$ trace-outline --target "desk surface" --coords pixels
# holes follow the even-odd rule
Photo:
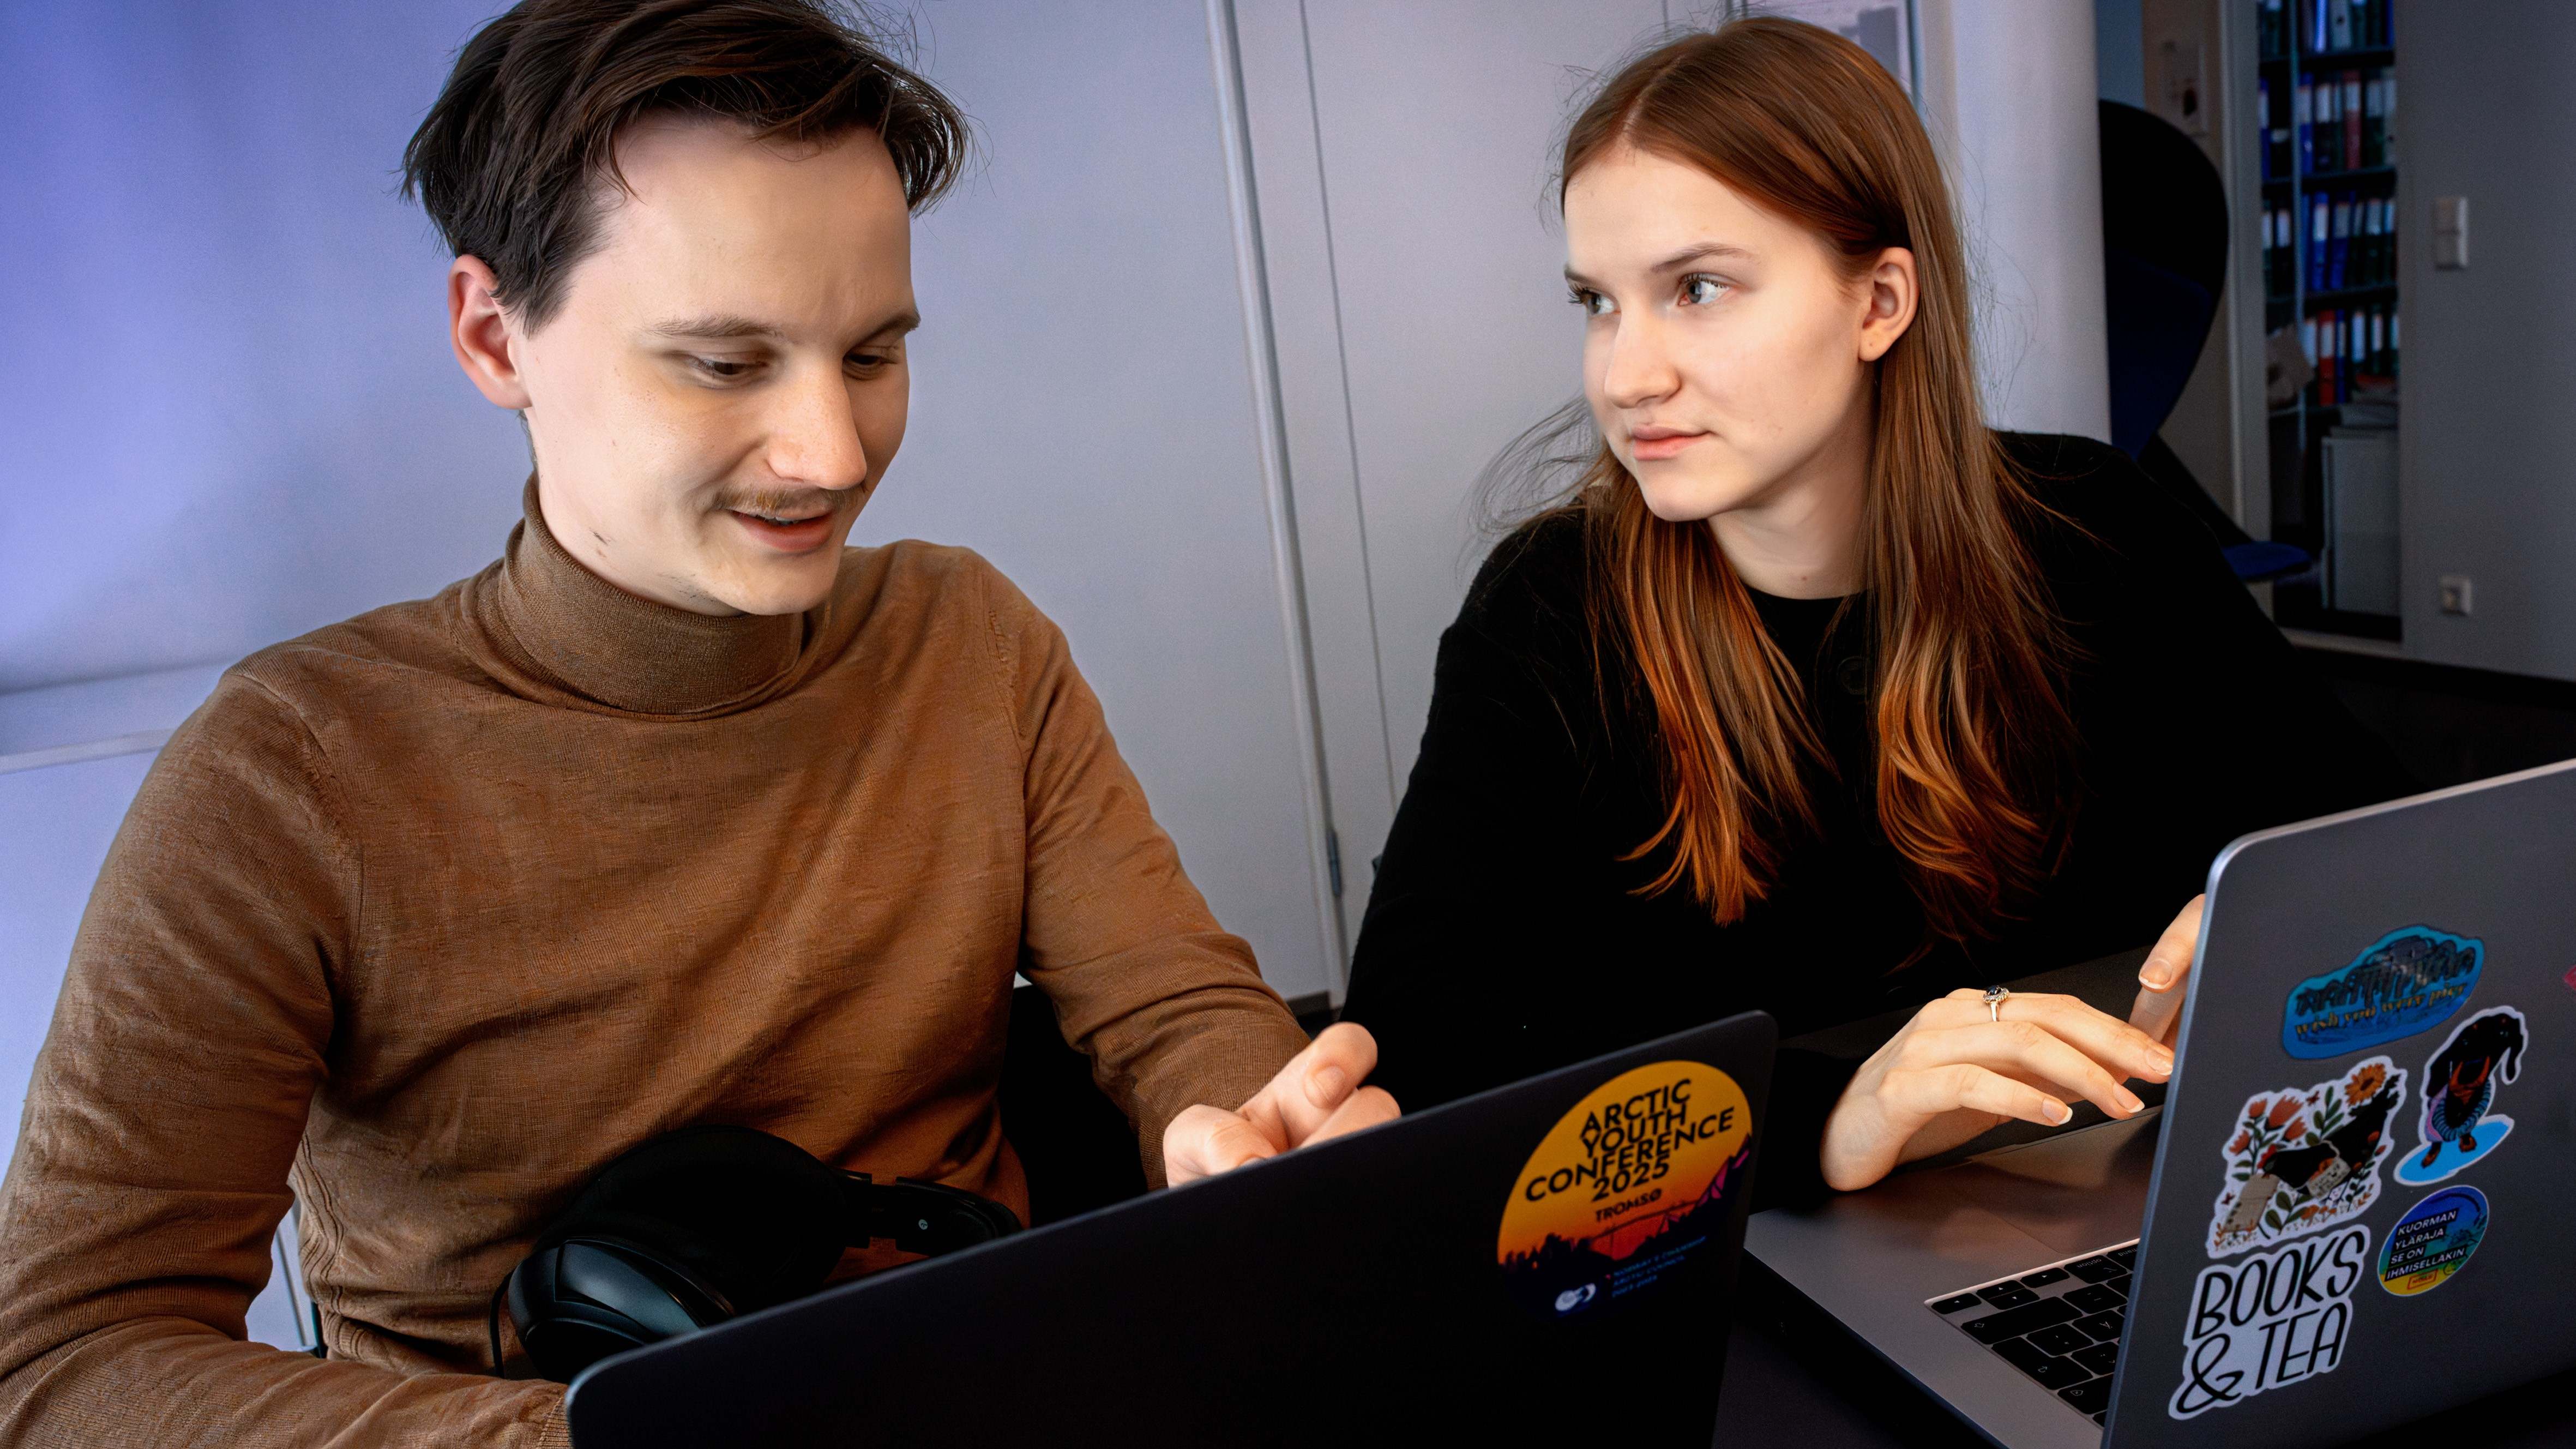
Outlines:
[[[1795,1444],[1801,1449],[1978,1449],[1988,1442],[1748,1257],[1720,1393],[1717,1445]],[[2487,1449],[2576,1449],[2576,1370],[2439,1414],[2441,1441]],[[2013,982],[2014,989],[2073,994],[2106,1011],[2125,1016],[2136,989],[2135,972],[2147,952],[2142,949]],[[1913,1014],[1902,1011],[1795,1039],[1799,1043],[1847,1054],[1873,1051]],[[2103,1120],[2098,1108],[2079,1102],[2075,1119],[2061,1129],[2011,1123],[1925,1163],[1930,1165]],[[2355,1442],[2370,1449],[2417,1449],[2425,1433],[2421,1421]],[[2150,1105],[2162,1101],[2161,1086],[2136,1084]]]

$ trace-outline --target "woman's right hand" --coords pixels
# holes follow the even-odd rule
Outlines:
[[[2162,1082],[2170,1076],[2174,1054],[2139,1029],[2068,995],[2012,993],[1991,1016],[1982,992],[1966,988],[1929,1003],[1858,1070],[1828,1120],[1819,1156],[1825,1181],[1836,1190],[1851,1191],[1873,1184],[1900,1164],[1954,1147],[2010,1118],[2058,1126],[2072,1117],[2065,1097],[2082,1097],[2118,1120],[2135,1115],[2144,1105],[2120,1083],[2131,1078]]]

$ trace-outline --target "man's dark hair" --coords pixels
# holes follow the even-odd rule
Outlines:
[[[523,0],[467,41],[444,88],[404,151],[403,194],[417,196],[455,254],[480,257],[495,273],[498,299],[537,327],[559,306],[569,270],[596,245],[600,218],[623,181],[615,163],[613,143],[623,128],[645,114],[673,113],[731,120],[759,137],[813,143],[859,128],[877,131],[891,155],[909,207],[919,211],[954,183],[971,142],[966,118],[946,96],[895,60],[859,17],[830,0]]]

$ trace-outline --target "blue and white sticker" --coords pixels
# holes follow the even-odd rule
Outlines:
[[[2282,1030],[2283,1048],[2296,1059],[2322,1059],[2381,1045],[2439,1026],[2465,1006],[2483,968],[2483,941],[2419,925],[2388,933],[2341,968],[2302,981],[2288,994]]]
[[[2516,1080],[2528,1041],[2527,1019],[2516,1007],[2500,1006],[2480,1012],[2463,1022],[2426,1063],[2421,1081],[2421,1109],[2417,1116],[2417,1148],[2393,1166],[2392,1175],[2402,1184],[2421,1186],[2447,1180],[2491,1154],[2514,1129],[2513,1118],[2492,1112],[2500,1087]]]
[[[2378,1274],[2382,1287],[2393,1296],[2412,1297],[2438,1288],[2465,1265],[2485,1238],[2491,1217],[2486,1196],[2473,1186],[2457,1185],[2440,1189],[2409,1208],[2388,1233],[2378,1258]]]

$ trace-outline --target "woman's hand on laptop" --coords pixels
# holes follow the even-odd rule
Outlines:
[[[2134,1116],[2144,1105],[2120,1083],[2131,1078],[2163,1082],[2170,1074],[2173,1053],[2146,1033],[2071,996],[2015,992],[1991,1010],[1980,991],[1964,989],[1929,1003],[1860,1068],[1828,1118],[1819,1158],[1824,1180],[1836,1190],[1854,1191],[1877,1181],[1899,1164],[1948,1149],[2010,1118],[2057,1126],[2071,1119],[2070,1097],[2091,1101],[2116,1120]]]
[[[2175,1041],[2187,982],[2193,967],[2206,896],[2196,895],[2167,927],[2139,969],[2140,990],[2129,1016],[2130,1023],[2169,1048]]]
[[[1364,1027],[1348,1022],[1329,1026],[1249,1100],[1233,1111],[1207,1105],[1193,1105],[1174,1118],[1164,1134],[1163,1151],[1167,1180],[1173,1187],[1348,1132],[1396,1119],[1400,1108],[1383,1088],[1361,1085],[1378,1060],[1374,1039]]]

